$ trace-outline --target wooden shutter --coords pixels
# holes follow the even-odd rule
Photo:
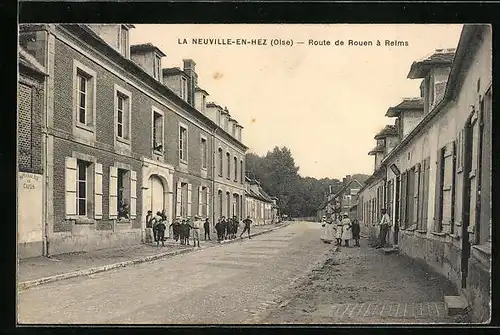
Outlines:
[[[199,186],[198,189],[198,207],[197,214],[201,216],[202,215],[203,197],[203,190],[202,186]]]
[[[137,175],[136,171],[130,171],[130,183],[131,181],[130,188],[130,217],[131,219],[135,219],[137,214],[136,215],[137,199]]]
[[[415,167],[414,178],[414,200],[413,198],[414,202],[413,214],[414,212],[413,222],[419,226],[420,214],[420,205],[421,207],[420,196],[421,192],[420,188],[421,164],[417,164]]]
[[[112,219],[116,219],[118,214],[117,211],[117,204],[118,196],[117,191],[118,172],[118,168],[116,167],[111,166],[110,168],[109,189],[109,218]]]
[[[102,164],[98,163],[95,163],[94,166],[94,215],[95,219],[102,219],[102,198],[103,194],[102,189],[102,179],[103,173],[102,168]]]
[[[442,187],[441,182],[441,170],[442,160],[441,149],[438,149],[436,157],[436,171],[435,186],[434,209],[434,218],[433,216],[434,224],[434,231],[441,232],[441,220],[440,216]]]
[[[177,182],[176,201],[176,216],[180,217],[182,216],[181,209],[181,203],[182,195],[181,197],[182,190],[182,186],[180,181]]]
[[[429,192],[429,188],[430,158],[427,158],[424,162],[424,174],[423,185],[424,183],[423,190],[423,196],[424,194],[423,201],[422,220],[423,224],[422,225],[423,229],[427,230],[428,220],[428,211],[429,213],[428,207],[429,203],[428,200]]]
[[[190,217],[191,217],[192,211],[191,213],[192,201],[192,184],[188,184],[188,188],[187,203],[187,216]]]
[[[206,189],[207,198],[206,196],[207,201],[206,208],[206,217],[208,218],[212,217],[210,215],[210,200],[211,198],[210,189],[208,186]]]
[[[77,215],[77,209],[76,205],[77,199],[77,159],[70,157],[66,157],[65,162],[65,211],[66,217]]]
[[[401,198],[400,205],[400,223],[401,221],[400,227],[402,228],[406,228],[406,214],[407,194],[407,171],[406,171],[402,173],[401,178],[401,189],[400,200]]]

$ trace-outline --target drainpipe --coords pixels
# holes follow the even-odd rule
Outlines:
[[[212,192],[211,200],[212,216],[212,226],[215,226],[215,195],[217,194],[215,189],[216,167],[216,147],[215,136],[217,131],[217,127],[212,130],[212,188],[211,186]]]
[[[43,251],[42,254],[47,257],[50,257],[49,250],[49,221],[47,206],[49,180],[48,171],[48,159],[47,155],[49,150],[48,145],[48,114],[47,112],[49,103],[48,80],[51,79],[47,76],[44,80],[44,91],[43,126],[44,130],[42,133],[42,162],[45,162],[42,166],[43,171],[44,187],[42,194],[42,204],[43,202],[42,211],[43,211],[42,215],[44,223]],[[50,74],[51,72],[49,68],[49,49],[50,29],[46,31],[45,52],[45,70]]]

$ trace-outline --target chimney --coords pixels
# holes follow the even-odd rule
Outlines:
[[[346,175],[346,180],[349,181],[351,180],[351,175]]]
[[[187,102],[194,107],[195,105],[195,92],[197,85],[197,75],[195,71],[195,67],[196,63],[191,59],[185,59],[183,60],[184,66],[184,71],[188,76],[188,97]]]
[[[345,185],[346,181],[346,180],[345,176],[342,181],[342,184]]]

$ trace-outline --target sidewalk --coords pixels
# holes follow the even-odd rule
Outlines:
[[[325,248],[329,253],[329,258],[323,265],[314,270],[290,291],[290,295],[286,305],[264,317],[264,323],[373,323],[445,323],[457,321],[449,318],[445,312],[444,296],[457,294],[456,290],[446,278],[435,273],[420,263],[396,253],[387,254],[381,249],[369,248],[367,239],[362,239],[360,247],[342,247],[337,250],[333,245],[325,244]]]
[[[200,248],[194,248],[190,239],[191,246],[184,246],[177,243],[171,239],[167,240],[164,247],[158,247],[154,244],[141,244],[120,248],[106,249],[87,252],[79,252],[56,255],[50,258],[44,257],[37,257],[20,260],[18,269],[17,282],[21,289],[26,288],[53,281],[70,278],[113,269],[120,267],[127,266],[160,258],[167,257],[233,242],[242,241],[239,238],[221,243],[216,242],[216,236],[211,234],[212,241],[200,241]],[[251,236],[259,235],[287,225],[289,223],[258,226],[251,227]]]

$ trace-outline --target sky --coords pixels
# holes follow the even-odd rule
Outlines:
[[[394,118],[384,117],[388,107],[397,105],[404,97],[419,97],[420,80],[407,78],[411,64],[432,54],[435,49],[456,48],[463,25],[420,25],[414,24],[396,25],[324,24],[304,25],[300,24],[222,25],[181,24],[177,25],[140,25],[131,30],[130,44],[152,43],[166,54],[162,59],[162,68],[183,66],[183,59],[195,60],[199,86],[209,93],[208,101],[227,107],[230,113],[243,127],[243,143],[249,147],[249,151],[263,156],[276,146],[286,146],[291,150],[300,175],[305,177],[342,179],[345,175],[359,173],[372,174],[374,166],[374,157],[367,154],[375,145],[374,135],[387,124],[394,124]],[[193,45],[193,39],[233,39],[233,45]],[[236,45],[236,39],[266,39],[266,45]],[[348,46],[348,41],[372,41],[372,46]],[[287,41],[290,45],[270,45],[273,39]],[[399,46],[385,46],[385,40],[404,42]],[[318,45],[309,45],[309,40],[318,41]],[[324,41],[329,41],[331,45],[320,45]],[[336,45],[336,41],[343,41],[345,45]],[[375,45],[378,39],[382,46]]]

